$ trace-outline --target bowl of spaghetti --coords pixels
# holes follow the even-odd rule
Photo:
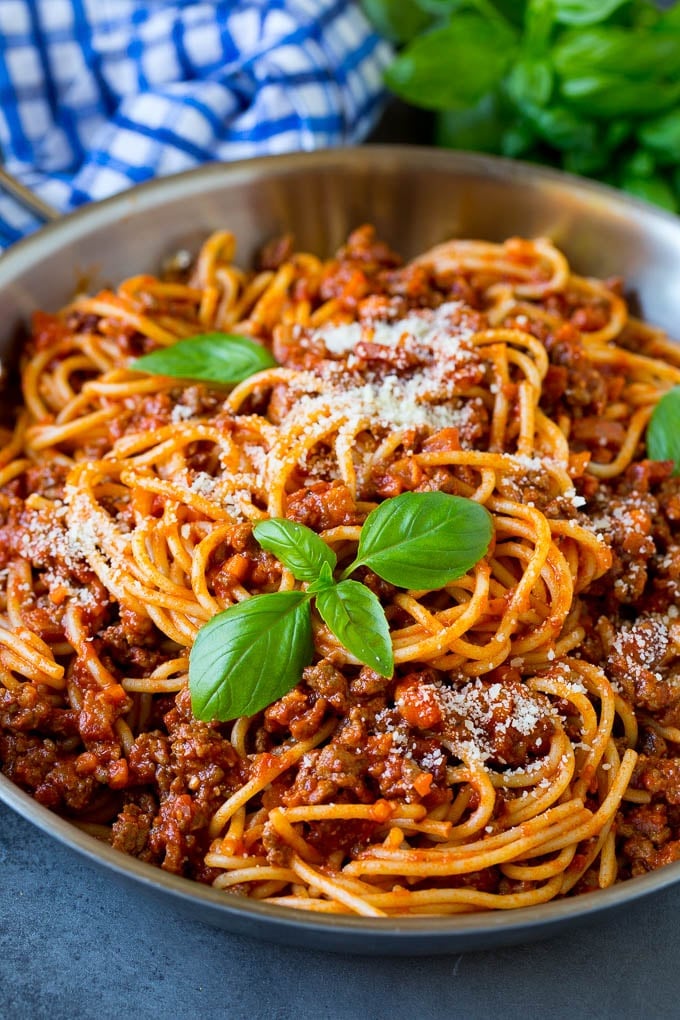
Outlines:
[[[9,251],[0,262],[7,404],[1,455],[0,797],[38,826],[120,875],[233,931],[334,949],[406,953],[457,950],[539,937],[664,887],[680,878],[680,496],[673,429],[680,354],[671,339],[680,311],[674,268],[680,257],[680,223],[669,215],[588,182],[504,160],[416,149],[369,147],[210,166],[143,187],[67,217]]]

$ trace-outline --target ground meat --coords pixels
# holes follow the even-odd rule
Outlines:
[[[326,704],[339,714],[346,713],[349,707],[349,701],[348,682],[344,675],[327,659],[323,659],[314,666],[307,667],[303,672],[303,682],[313,689],[317,695],[325,700]]]
[[[0,758],[3,764],[3,771],[11,781],[33,793],[43,782],[45,777],[56,764],[59,754],[58,746],[53,740],[23,733],[19,731],[0,730]]]
[[[342,525],[350,525],[360,523],[361,518],[357,510],[356,504],[349,489],[342,482],[316,482],[306,488],[297,490],[288,497],[286,509],[287,517],[317,531],[333,528]]]
[[[79,716],[79,729],[86,745],[92,741],[117,743],[117,737],[114,728],[116,720],[130,708],[130,701],[122,687],[116,684],[102,689],[88,689],[84,691],[82,707]]]
[[[155,812],[155,808],[145,810],[133,802],[125,806],[116,819],[112,828],[112,846],[121,851],[143,859],[150,856],[146,853]]]
[[[368,773],[377,783],[380,794],[383,798],[404,800],[408,803],[420,802],[430,791],[432,780],[431,775],[425,769],[421,768],[413,758],[405,756],[399,749],[385,753],[385,743],[374,739],[369,742],[369,756]]]
[[[148,844],[151,851],[159,860],[160,865],[163,869],[176,874],[189,874],[201,867],[203,858],[207,849],[207,835],[206,831],[211,815],[187,793],[169,796],[161,805],[159,812],[153,822],[148,835]]]
[[[69,755],[58,760],[33,791],[33,795],[38,802],[51,808],[63,808],[68,811],[81,812],[91,804],[97,783],[94,776],[82,773],[78,767],[76,757]]]
[[[663,759],[655,758],[650,758],[640,754],[630,786],[648,791],[655,798],[659,798],[671,805],[680,806],[680,758],[675,757]]]
[[[170,772],[171,757],[168,737],[159,731],[141,732],[136,738],[129,750],[127,756],[130,784],[151,785],[157,780],[161,791],[166,784],[162,781]]]
[[[680,698],[680,687],[675,681],[665,678],[660,670],[667,654],[669,646],[669,635],[666,625],[658,618],[644,617],[619,631],[607,659],[606,668],[609,676],[619,685],[630,702],[653,712],[667,707]]]
[[[680,859],[680,840],[672,837],[674,832],[668,822],[668,808],[663,802],[635,807],[620,815],[617,824],[617,834],[623,838],[622,849],[623,858],[627,861],[631,876],[639,875]]]
[[[283,796],[283,802],[288,806],[325,803],[336,798],[339,793],[350,794],[352,800],[368,803],[374,798],[365,783],[366,761],[363,755],[353,753],[332,740],[324,749],[311,751],[304,755],[295,780],[289,791]]]
[[[203,862],[209,841],[207,826],[217,807],[246,780],[245,768],[229,741],[222,735],[216,725],[199,722],[192,717],[188,691],[183,691],[176,697],[174,706],[164,717],[167,734],[157,731],[140,734],[128,752],[129,783],[158,789],[161,802],[156,810],[148,799],[141,801],[142,807],[126,806],[114,826],[114,844],[122,849],[134,845],[134,852],[145,859],[152,859],[172,873],[190,875],[200,880],[211,880]]]
[[[392,681],[373,670],[369,667],[365,666],[360,669],[359,674],[350,681],[349,689],[352,697],[358,699],[372,698],[385,692],[392,686]],[[372,587],[364,576],[363,583],[370,587]],[[378,580],[377,575],[371,575]]]
[[[42,729],[48,731],[55,736],[75,736],[78,732],[78,712],[72,709],[55,708],[49,697],[45,692],[30,684],[23,684],[12,690],[0,687],[0,726],[10,730],[26,732]]]
[[[305,691],[298,686],[264,711],[264,727],[267,732],[272,733],[287,731],[296,739],[303,740],[312,736],[319,728],[326,712],[327,702],[325,698],[317,696],[313,690]]]
[[[567,411],[571,417],[576,412],[590,408],[596,414],[601,414],[606,404],[607,396],[607,384],[602,375],[590,361],[585,350],[579,331],[574,326],[565,323],[553,333],[541,321],[534,320],[521,323],[519,327],[531,332],[544,342],[552,366],[561,370],[553,375],[553,385],[542,393],[541,406],[545,413],[554,418]]]

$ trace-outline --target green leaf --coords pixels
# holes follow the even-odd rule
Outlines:
[[[492,536],[492,521],[487,509],[474,501],[440,492],[410,493],[386,500],[371,512],[364,523],[355,562],[343,572],[345,577],[360,565],[365,565],[390,583],[408,589],[437,589],[462,576],[486,553]]]
[[[568,150],[591,151],[597,146],[598,135],[596,126],[576,113],[563,106],[554,106],[544,109],[534,106],[525,105],[523,112],[531,128],[540,140],[560,150]]]
[[[417,0],[418,6],[424,11],[439,18],[448,17],[466,6],[472,7],[476,6],[473,0]]]
[[[190,654],[189,682],[193,714],[202,721],[226,721],[242,716],[249,716],[263,709],[291,690],[300,680],[303,668],[312,660],[313,648],[309,597],[305,592],[289,591],[254,596],[221,612],[200,629]]]
[[[521,118],[507,126],[503,132],[501,140],[501,153],[505,156],[512,158],[527,157],[537,140],[537,134],[525,119]]]
[[[527,6],[524,22],[524,33],[522,41],[522,47],[524,52],[535,57],[544,57],[553,31],[555,19],[555,12],[553,0],[531,0]]]
[[[644,146],[653,151],[659,160],[670,164],[680,162],[680,110],[676,109],[643,123],[638,130],[638,137]]]
[[[591,176],[599,174],[608,168],[610,161],[609,153],[605,148],[592,150],[582,150],[578,148],[564,152],[562,160],[562,165],[565,170],[571,173],[586,176]]]
[[[494,0],[494,5],[505,18],[511,23],[518,26],[522,26],[528,5],[527,0]]]
[[[610,122],[606,127],[604,133],[601,137],[603,146],[608,153],[617,148],[631,137],[633,130],[633,125],[631,121],[626,119],[618,119]]]
[[[465,110],[444,111],[437,114],[435,125],[435,141],[438,146],[456,149],[463,149],[494,153],[500,151],[500,143],[503,126],[503,117],[500,110],[498,100],[494,93],[485,96],[476,104]]]
[[[258,372],[278,364],[269,351],[246,336],[214,332],[181,340],[170,346],[156,350],[133,361],[130,366],[132,370],[157,375],[229,385],[238,383]]]
[[[388,69],[386,79],[388,86],[400,97],[421,107],[436,110],[461,110],[477,103],[487,94],[495,89],[513,58],[516,50],[515,34],[501,23],[495,22],[470,12],[463,12],[444,27],[427,33],[407,46]]]
[[[646,441],[648,457],[653,460],[674,462],[674,475],[680,475],[680,386],[676,386],[664,395],[656,406],[647,428]]]
[[[603,26],[577,31],[565,32],[552,49],[552,58],[557,72],[564,78],[581,78],[586,75],[605,74],[616,74],[624,77],[660,80],[668,78],[672,79],[680,68],[680,31],[664,33],[652,30],[643,31],[616,26]]]
[[[316,607],[322,619],[345,648],[360,661],[385,677],[392,677],[394,669],[393,653],[389,630],[384,611],[376,595],[362,583],[345,579],[333,587],[317,594]]]
[[[323,566],[328,564],[332,574],[337,562],[336,554],[324,541],[309,528],[299,523],[281,518],[274,518],[257,522],[253,528],[253,533],[260,546],[272,553],[301,581],[316,581]]]
[[[638,176],[632,173],[624,172],[621,177],[620,186],[629,193],[644,200],[667,209],[672,212],[678,212],[678,204],[673,189],[666,179],[659,174],[651,176]]]
[[[676,2],[667,10],[662,12],[657,21],[656,26],[660,31],[671,29],[680,29],[680,4]]]
[[[307,586],[307,594],[316,594],[332,587],[336,584],[331,567],[328,563],[324,563],[321,568],[318,578]]]
[[[550,62],[545,59],[524,59],[517,62],[506,79],[505,86],[507,94],[521,112],[527,106],[544,107],[549,102],[553,87],[553,72]]]
[[[555,19],[562,24],[577,25],[588,25],[604,21],[612,15],[618,9],[626,4],[629,0],[554,0],[555,14]]]
[[[673,106],[680,97],[680,82],[666,83],[661,87],[658,81],[632,80],[621,75],[592,73],[562,81],[560,91],[565,100],[577,111],[581,110],[589,116],[604,118],[635,115],[655,114]]]
[[[627,156],[621,167],[622,175],[624,179],[628,176],[646,178],[654,176],[656,169],[656,163],[652,154],[644,148],[638,148]]]
[[[418,0],[361,0],[361,5],[366,15],[379,34],[393,42],[400,43],[407,42],[430,25],[432,20],[429,14],[423,10]]]

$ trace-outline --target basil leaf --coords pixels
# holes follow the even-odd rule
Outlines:
[[[285,694],[299,682],[304,668],[312,660],[313,648],[309,595],[299,591],[287,591],[255,596],[232,606],[212,618],[199,632],[190,654],[189,681],[193,714],[202,721],[227,721],[243,715],[250,716],[266,707]]]
[[[652,150],[660,161],[671,164],[680,162],[680,110],[675,109],[642,124],[638,132],[638,137],[644,146]]]
[[[312,581],[316,580],[324,564],[328,565],[332,571],[336,566],[337,558],[333,550],[317,535],[310,529],[299,523],[281,518],[274,518],[258,522],[253,528],[253,534],[261,547],[273,553],[293,574],[300,581]]]
[[[333,633],[347,650],[360,661],[385,677],[392,677],[394,669],[393,653],[388,624],[382,607],[376,595],[363,584],[350,580],[345,580],[316,595],[316,607],[321,617]]]
[[[606,149],[582,150],[577,148],[563,153],[562,160],[562,167],[570,173],[587,176],[597,175],[607,170],[610,165],[610,156]]]
[[[640,176],[630,172],[624,171],[620,180],[620,186],[629,193],[639,198],[667,209],[672,212],[678,212],[678,204],[672,187],[660,174]]]
[[[522,42],[523,51],[527,54],[536,57],[544,56],[554,27],[554,6],[552,0],[530,0],[526,10],[524,21],[524,32]]]
[[[343,577],[360,565],[365,565],[387,581],[400,587],[414,589],[436,589],[462,576],[486,553],[492,537],[492,523],[490,515],[483,506],[473,501],[439,492],[406,493],[385,501],[371,512],[364,523],[355,562],[344,573]]]
[[[444,111],[437,114],[435,125],[435,141],[438,146],[459,149],[466,149],[494,153],[499,152],[504,120],[496,95],[492,93],[485,96],[476,104],[465,110]]]
[[[525,59],[515,64],[507,78],[505,84],[507,93],[516,106],[521,110],[527,105],[543,107],[550,101],[553,85],[553,72],[550,63],[544,59]]]
[[[552,58],[556,69],[563,78],[581,78],[587,69],[588,74],[616,74],[631,78],[673,78],[680,68],[680,32],[667,32],[632,30],[617,26],[602,27],[565,33],[552,49]]]
[[[680,475],[680,386],[676,386],[665,394],[660,400],[655,408],[647,428],[646,438],[647,452],[650,459],[659,461],[672,460],[675,464],[673,475]]]
[[[516,49],[515,33],[503,24],[470,12],[463,12],[444,27],[433,30],[415,40],[403,50],[386,72],[386,83],[400,97],[421,107],[434,110],[461,110],[475,104],[496,87],[512,60]]]
[[[539,139],[560,150],[569,150],[590,151],[597,146],[598,131],[595,125],[563,106],[555,106],[543,109],[525,104],[523,112],[535,134]]]
[[[629,0],[554,0],[555,18],[559,23],[574,25],[587,25],[604,21],[608,18],[619,8],[625,5]]]
[[[156,350],[133,361],[129,368],[133,370],[158,375],[230,385],[238,383],[258,372],[278,364],[269,351],[246,336],[214,332],[181,340],[171,346]]]
[[[415,35],[429,26],[431,18],[421,7],[417,0],[361,0],[361,5],[366,15],[379,34],[393,42],[400,43],[407,42]]]
[[[537,137],[535,131],[525,119],[521,118],[507,126],[503,132],[500,150],[503,155],[511,158],[526,157],[536,142]]]
[[[650,178],[655,174],[656,168],[656,163],[652,154],[643,148],[638,148],[628,156],[622,165],[622,174],[624,178],[628,175],[635,177],[646,178]]]
[[[307,594],[315,594],[326,590],[334,586],[336,582],[333,576],[333,571],[328,563],[323,563],[318,577],[315,581],[308,585],[307,590]]]
[[[599,73],[585,73],[580,77],[571,78],[562,81],[560,90],[565,100],[576,110],[581,110],[587,115],[601,118],[659,113],[673,106],[680,97],[680,82],[666,82],[661,85],[657,80],[631,80],[622,75]]]
[[[656,21],[656,28],[660,30],[675,29],[680,29],[680,5],[676,2],[667,10],[662,12]]]

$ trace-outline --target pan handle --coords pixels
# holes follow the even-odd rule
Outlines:
[[[62,215],[57,209],[34,194],[13,175],[0,165],[0,187],[9,193],[31,212],[42,221],[46,222],[58,219]]]

